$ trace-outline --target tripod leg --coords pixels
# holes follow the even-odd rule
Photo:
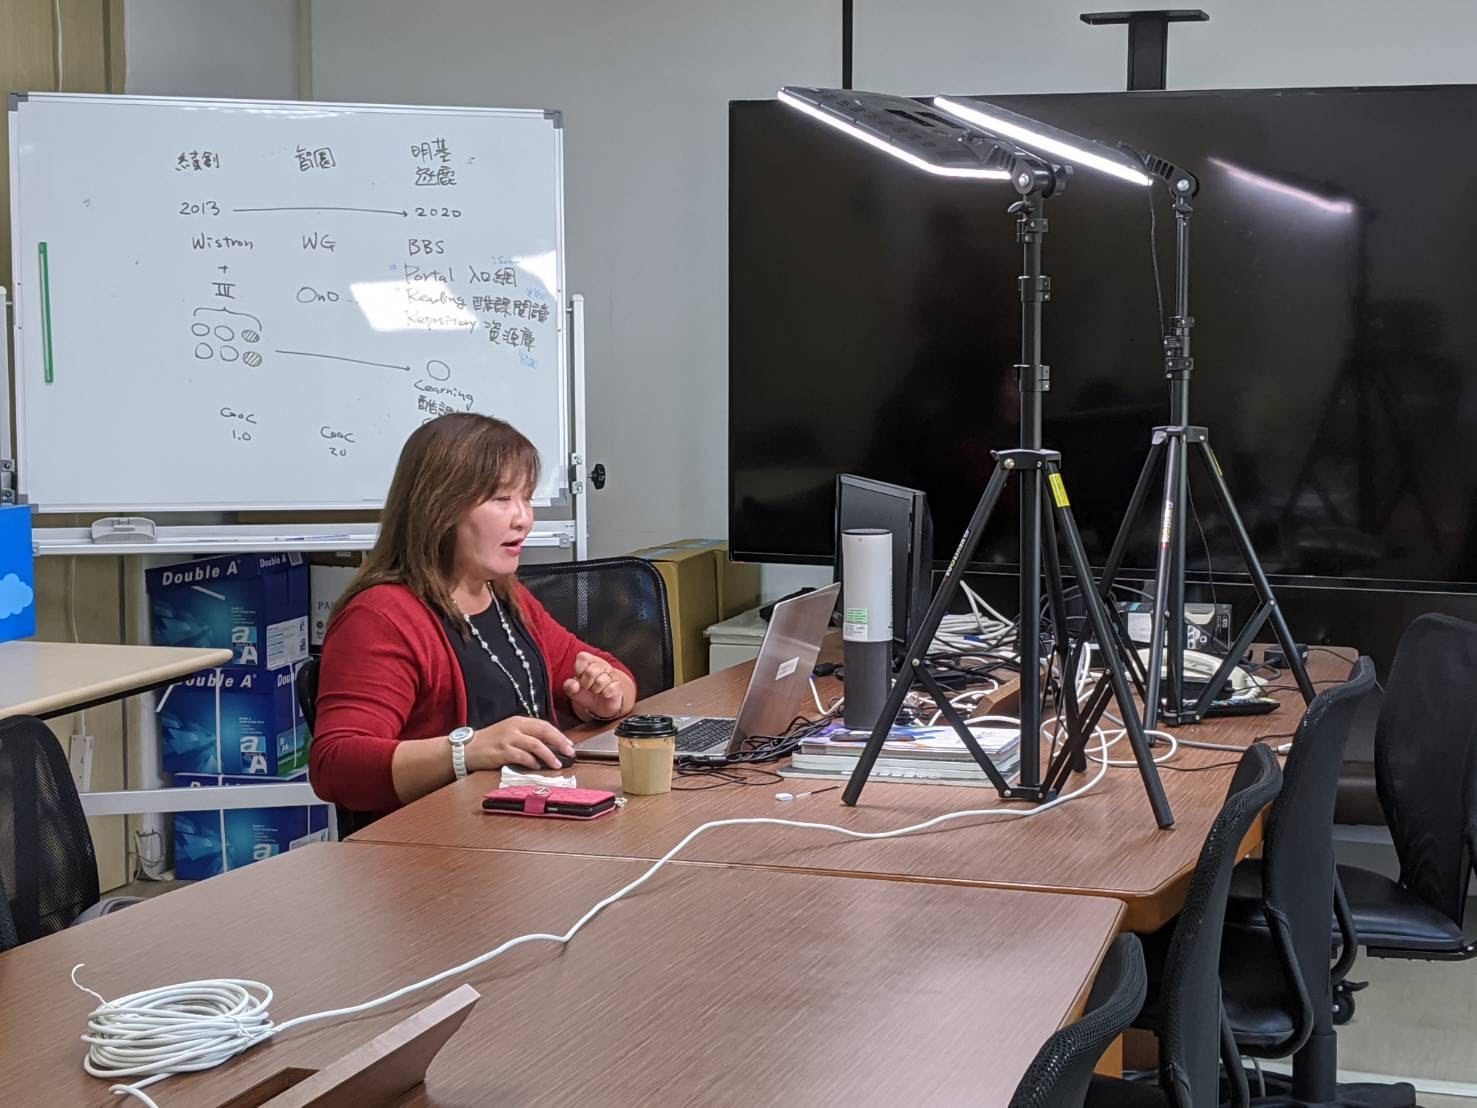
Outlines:
[[[1186,440],[1182,431],[1177,440],[1172,438],[1169,445],[1170,467],[1173,471],[1174,498],[1166,504],[1167,523],[1170,529],[1171,564],[1167,626],[1168,674],[1169,678],[1168,699],[1173,708],[1174,719],[1182,715],[1184,702],[1184,656],[1187,638],[1185,624],[1185,586],[1188,471]],[[1154,727],[1150,721],[1146,726]],[[1167,479],[1166,488],[1171,486]]]
[[[1161,702],[1161,684],[1167,648],[1166,633],[1173,634],[1169,629],[1170,594],[1173,586],[1173,543],[1175,524],[1176,473],[1182,458],[1183,439],[1173,435],[1168,442],[1156,567],[1155,590],[1146,671],[1144,725],[1146,729],[1154,729],[1158,720]],[[1170,689],[1172,695],[1175,689],[1175,667],[1171,658]],[[1172,702],[1172,712],[1178,714],[1181,705]]]
[[[1102,648],[1101,653],[1136,761],[1158,825],[1166,829],[1173,825],[1173,816],[1157,771],[1121,659],[1108,645],[1112,639],[1102,599],[1093,583],[1085,550],[1076,527],[1058,465],[1054,462],[1047,462],[1047,479],[1052,488],[1057,525],[1075,576],[1084,584],[1082,595],[1086,603],[1091,631]],[[1081,741],[1079,737],[1071,737],[1069,741]]]
[[[1137,480],[1131,500],[1109,554],[1100,583],[1100,589],[1119,640],[1131,677],[1140,693],[1145,693],[1146,671],[1138,659],[1125,616],[1118,611],[1112,595],[1112,589],[1126,555],[1133,528],[1141,516],[1159,460],[1165,449],[1165,436],[1156,431]]]
[[[944,579],[908,648],[901,667],[843,795],[844,804],[855,806],[920,667],[924,665],[935,634],[955,595],[1009,475],[1004,466],[998,463],[962,536]]]
[[[1239,552],[1261,602],[1268,607],[1274,633],[1305,702],[1311,703],[1316,693],[1303,661],[1296,650],[1293,637],[1233,501],[1218,461],[1207,439],[1200,443],[1217,501],[1231,526]]]
[[[1109,591],[1115,582],[1125,556],[1134,526],[1137,522],[1151,488],[1153,475],[1160,455],[1164,448],[1164,439],[1156,432],[1142,467],[1129,505],[1109,553],[1100,582],[1100,588],[1105,600],[1110,600]]]
[[[1071,648],[1071,640],[1063,587],[1059,549],[1052,512],[1051,495],[1045,483],[1040,483],[1042,503],[1042,534],[1045,546],[1045,578],[1049,608],[1053,630],[1053,648],[1060,674],[1060,694],[1063,699],[1069,735],[1077,725],[1078,710],[1075,686],[1076,654]],[[1090,583],[1079,582],[1079,587],[1092,587]],[[1085,770],[1085,758],[1080,768]],[[1074,761],[1073,770],[1079,769]]]
[[[1020,689],[1018,714],[1021,720],[1021,735],[1018,778],[1019,785],[1028,789],[1041,784],[1040,747],[1041,699],[1040,646],[1040,613],[1042,510],[1040,494],[1041,469],[1031,467],[1020,469],[1020,541],[1019,594],[1020,604],[1018,650],[1020,661]]]

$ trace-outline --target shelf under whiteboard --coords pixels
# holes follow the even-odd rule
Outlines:
[[[99,555],[112,556],[157,554],[291,551],[308,552],[362,550],[371,548],[378,534],[378,525],[264,525],[186,526],[158,526],[153,540],[95,541],[89,528],[37,528],[32,535],[35,555]],[[539,521],[524,543],[529,548],[568,548],[573,544],[575,527],[573,520]]]

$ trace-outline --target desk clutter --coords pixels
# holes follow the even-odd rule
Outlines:
[[[198,559],[150,569],[146,575],[154,644],[231,649],[231,663],[167,686],[156,699],[163,768],[176,788],[305,780],[311,736],[297,697],[296,676],[309,654],[309,568],[303,556],[289,553],[232,555]],[[209,877],[330,836],[330,809],[326,804],[181,812],[173,815],[174,872],[180,880]]]

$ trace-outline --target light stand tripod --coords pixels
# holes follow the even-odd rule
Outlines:
[[[1017,240],[1023,246],[1024,272],[1019,281],[1022,315],[1020,364],[1015,366],[1020,388],[1020,447],[995,453],[996,466],[964,532],[941,585],[908,648],[897,677],[842,797],[846,804],[855,806],[914,681],[921,683],[1002,798],[1040,803],[1058,795],[1069,773],[1085,765],[1085,745],[1108,702],[1108,689],[1116,700],[1157,823],[1162,829],[1173,825],[1173,817],[1154,763],[1127,673],[1119,656],[1107,608],[1095,588],[1061,473],[1059,452],[1041,448],[1041,398],[1050,386],[1049,367],[1041,363],[1041,305],[1050,298],[1050,279],[1041,272],[1041,248],[1048,224],[1042,213],[1045,199],[1061,191],[1070,170],[1021,157],[1012,170],[1012,181],[1021,198],[1009,209],[1017,215]],[[1020,762],[1018,784],[1010,785],[982,748],[925,663],[929,649],[1010,476],[1020,478]],[[1089,698],[1085,712],[1079,707],[1073,674],[1076,652],[1068,641],[1059,541],[1065,546],[1072,573],[1080,584],[1091,632],[1100,646],[1106,673]],[[1062,675],[1066,741],[1058,745],[1043,774],[1040,764],[1042,699],[1040,686],[1043,658],[1040,629],[1040,592],[1043,570],[1055,636],[1054,652]]]
[[[1113,544],[1100,583],[1101,596],[1110,609],[1123,649],[1145,701],[1144,726],[1152,731],[1160,717],[1173,724],[1200,722],[1209,712],[1257,633],[1269,620],[1303,698],[1310,703],[1316,693],[1231,495],[1205,427],[1189,424],[1189,385],[1194,363],[1190,351],[1190,332],[1195,320],[1189,313],[1189,221],[1198,184],[1194,176],[1154,157],[1137,155],[1150,173],[1169,185],[1176,221],[1176,275],[1174,313],[1163,339],[1165,372],[1170,384],[1170,425],[1153,428],[1150,447],[1125,516]],[[1184,695],[1186,557],[1185,540],[1188,458],[1192,452],[1203,460],[1216,499],[1231,528],[1238,551],[1260,602],[1195,703],[1187,706]],[[1131,532],[1140,515],[1162,456],[1164,468],[1151,633],[1147,661],[1141,666],[1126,625],[1111,598],[1111,590],[1124,561]],[[1161,680],[1167,672],[1167,703],[1161,706]]]

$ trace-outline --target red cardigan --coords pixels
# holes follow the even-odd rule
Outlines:
[[[310,779],[316,793],[325,800],[358,812],[385,813],[402,806],[393,786],[391,762],[399,740],[444,736],[468,721],[463,671],[440,618],[406,586],[388,584],[369,588],[354,597],[332,623],[324,643],[316,705],[316,723],[309,756]],[[556,621],[521,583],[516,589],[525,628],[542,655],[550,681],[548,702],[562,715],[572,710],[561,686],[574,675],[575,657],[584,650],[631,674],[616,658],[583,642]]]

